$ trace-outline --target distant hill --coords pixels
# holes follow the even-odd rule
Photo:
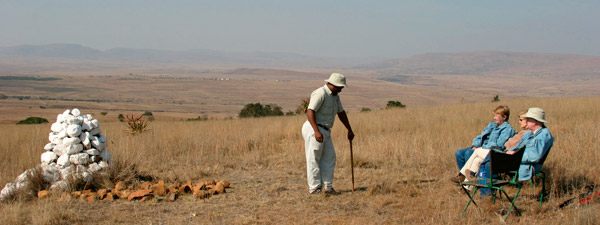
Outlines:
[[[562,74],[593,75],[600,75],[600,56],[589,56],[561,54],[522,53],[516,52],[485,51],[483,52],[447,53],[431,53],[412,56],[407,58],[387,60],[375,63],[361,65],[355,68],[365,70],[375,70],[381,73],[389,73],[411,75],[471,75],[495,73],[507,73]]]
[[[76,44],[52,44],[48,45],[24,45],[8,47],[0,47],[0,59],[17,59],[31,61],[50,59],[54,61],[58,59],[81,60],[93,60],[97,62],[142,63],[168,63],[221,66],[239,67],[243,67],[302,66],[307,66],[326,67],[337,66],[346,62],[344,60],[324,58],[291,53],[271,52],[224,52],[208,50],[194,50],[180,51],[126,48],[115,48],[104,51],[102,51]]]

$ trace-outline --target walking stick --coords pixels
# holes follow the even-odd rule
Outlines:
[[[351,161],[351,166],[352,182],[352,194],[354,191],[354,177],[353,160],[353,155],[352,140],[350,140],[350,145]]]

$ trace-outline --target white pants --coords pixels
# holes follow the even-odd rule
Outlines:
[[[473,172],[478,173],[480,166],[489,153],[490,149],[485,149],[477,148],[468,160],[460,171],[463,175],[466,175],[466,171],[467,169]]]
[[[303,124],[302,133],[305,143],[305,151],[307,166],[307,179],[310,193],[320,187],[324,190],[331,190],[334,174],[334,170],[336,162],[336,156],[331,136],[330,130],[326,130],[321,127],[317,127],[323,135],[323,142],[321,143],[316,141],[315,137],[315,133],[310,123],[307,121]]]

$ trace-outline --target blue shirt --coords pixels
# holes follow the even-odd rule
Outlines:
[[[540,161],[548,152],[552,146],[554,139],[550,132],[547,128],[543,127],[534,132],[528,131],[517,145],[510,150],[515,150],[525,146],[523,158],[522,156],[521,163],[519,170],[519,180],[528,180],[532,178],[533,168],[537,171],[541,170],[542,164],[543,162]]]
[[[499,126],[494,122],[492,122],[485,127],[481,134],[474,139],[472,143],[472,147],[481,147],[485,149],[491,149],[493,146],[503,148],[505,143],[510,137],[514,136],[514,130],[510,124],[506,121]]]

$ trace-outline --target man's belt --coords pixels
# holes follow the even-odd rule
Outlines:
[[[326,130],[329,131],[330,128],[326,127],[327,126],[320,124],[316,124],[320,127],[321,127]]]

